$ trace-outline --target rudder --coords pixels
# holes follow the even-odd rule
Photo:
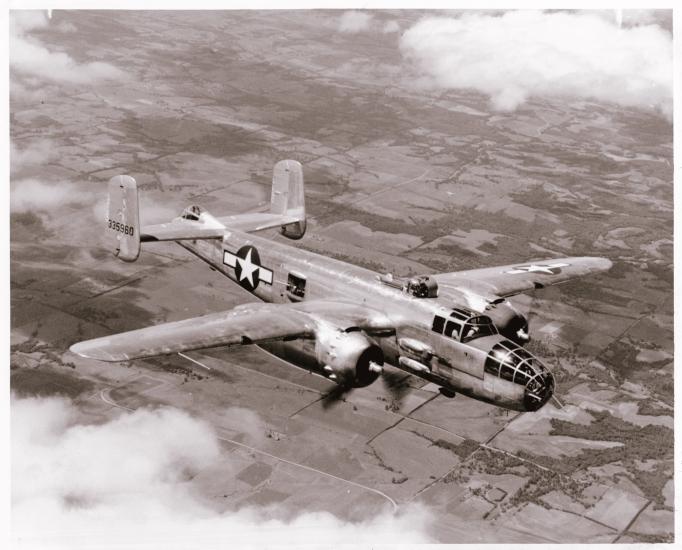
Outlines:
[[[133,262],[138,258],[140,251],[140,231],[138,197],[137,185],[135,179],[126,175],[113,176],[109,181],[108,189],[107,227],[106,231],[108,244],[114,250],[114,254],[120,259],[127,262]]]
[[[271,197],[271,213],[297,219],[298,221],[281,226],[280,232],[289,239],[301,239],[306,232],[306,219],[303,172],[301,164],[297,161],[288,159],[277,162],[274,166]]]

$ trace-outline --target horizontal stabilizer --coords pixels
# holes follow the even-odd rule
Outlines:
[[[264,212],[256,212],[252,213],[248,213],[222,217],[218,218],[220,222],[230,229],[246,232],[251,232],[269,229],[299,222],[300,218],[279,214],[275,214]]]
[[[141,242],[166,241],[192,240],[207,239],[222,239],[224,232],[224,228],[208,228],[198,225],[194,225],[187,223],[170,223],[147,226],[143,227],[141,231]]]

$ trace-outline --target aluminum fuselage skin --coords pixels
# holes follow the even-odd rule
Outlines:
[[[432,326],[435,315],[447,316],[455,305],[441,298],[418,298],[381,282],[376,272],[253,234],[226,229],[223,239],[176,241],[183,247],[261,300],[273,303],[287,303],[296,300],[286,291],[290,274],[305,279],[305,292],[303,300],[333,300],[363,305],[388,315],[398,326],[394,334],[367,336],[370,340],[381,348],[386,363],[450,390],[512,410],[528,410],[524,404],[524,387],[485,372],[484,365],[490,349],[504,338],[498,334],[483,337],[464,343],[434,332]],[[315,342],[308,340],[263,344],[259,347],[294,365],[325,376],[324,371],[315,354]],[[245,246],[255,247],[259,258],[259,265],[272,272],[271,283],[260,281],[254,289],[243,280],[239,281],[238,270],[226,263],[226,253],[234,255]],[[428,363],[429,370],[416,372],[399,363],[399,356],[420,360],[418,356],[398,343],[406,339],[421,342],[434,352]]]

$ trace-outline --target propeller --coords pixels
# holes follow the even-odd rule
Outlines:
[[[321,399],[321,404],[324,411],[330,408],[340,401],[345,401],[345,398],[354,388],[350,386],[342,385],[337,385]]]
[[[384,388],[387,390],[391,398],[392,403],[399,408],[402,406],[402,400],[409,392],[411,388],[408,382],[408,380],[411,375],[402,371],[392,370],[391,371],[384,369],[381,377]]]
[[[390,396],[391,403],[400,409],[404,397],[408,394],[411,388],[408,382],[410,375],[398,370],[389,370],[384,367],[380,374],[383,386]],[[323,410],[327,410],[331,408],[340,401],[345,401],[346,397],[356,388],[350,386],[339,384],[334,387],[321,399],[321,403]]]

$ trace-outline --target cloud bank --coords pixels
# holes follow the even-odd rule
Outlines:
[[[12,140],[10,143],[10,169],[12,174],[27,168],[33,168],[44,164],[55,158],[54,150],[54,146],[51,140],[47,139],[39,139],[30,142],[25,147],[21,148]]]
[[[35,11],[10,11],[9,51],[10,69],[26,77],[35,77],[39,79],[59,83],[84,84],[102,80],[115,79],[120,79],[124,77],[124,73],[109,63],[100,62],[78,63],[66,53],[51,51],[38,40],[30,35],[31,31],[47,27],[50,22],[44,10]]]
[[[347,33],[355,33],[369,29],[373,16],[367,12],[361,11],[347,11],[342,14],[339,20],[339,25],[338,27],[339,31]]]
[[[531,97],[571,97],[610,102],[625,106],[656,110],[670,118],[672,111],[672,36],[656,24],[619,28],[616,23],[593,13],[542,12],[522,10],[508,12],[500,16],[476,13],[463,15],[457,18],[439,17],[424,19],[406,31],[400,40],[403,55],[415,64],[425,86],[437,89],[473,89],[490,96],[493,108],[504,111],[515,109]]]
[[[27,178],[11,183],[10,200],[10,212],[50,211],[67,204],[81,203],[88,199],[90,195],[80,190],[73,184],[66,182],[54,182],[50,183],[34,178]]]
[[[400,26],[398,22],[394,20],[390,20],[392,21],[387,21],[384,25],[382,29],[382,32],[386,34],[390,33],[399,32],[400,30]]]
[[[431,542],[425,533],[430,519],[423,508],[413,506],[398,514],[384,513],[360,523],[347,523],[326,512],[304,513],[292,518],[274,507],[243,509],[234,513],[220,513],[210,507],[193,489],[190,479],[205,468],[219,463],[224,476],[226,455],[221,453],[217,436],[209,425],[173,408],[142,409],[96,425],[84,423],[74,405],[64,399],[13,399],[11,404],[12,512],[13,540],[21,539],[22,548],[117,548],[124,547],[173,549],[246,547],[287,543],[295,546],[318,547],[344,543],[410,543]]]

